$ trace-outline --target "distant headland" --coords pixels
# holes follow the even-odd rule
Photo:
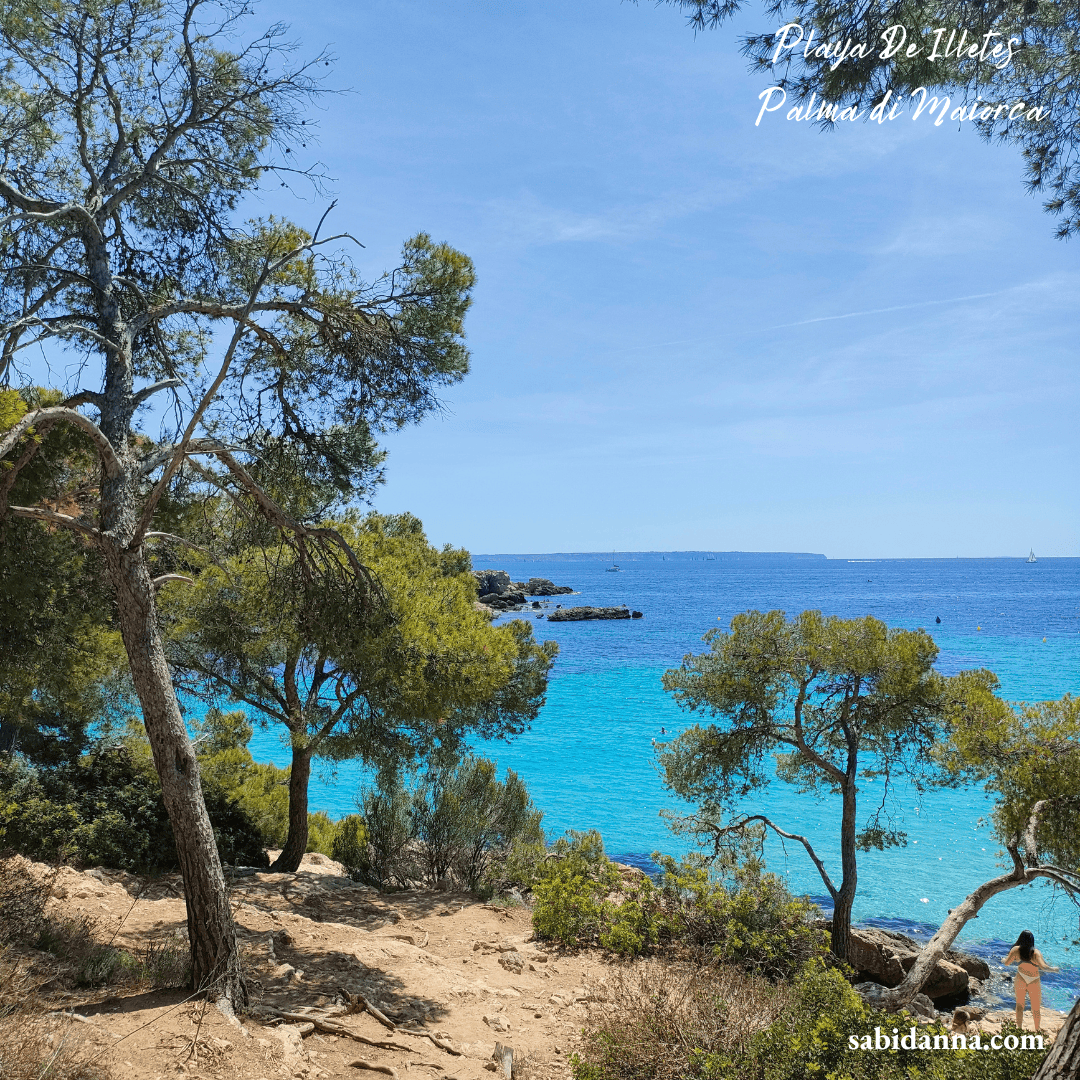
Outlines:
[[[515,553],[495,553],[477,554],[473,556],[474,565],[496,565],[506,562],[609,562],[614,561],[627,563],[665,561],[679,562],[692,561],[712,561],[730,563],[766,563],[770,564],[827,560],[825,554],[793,552],[693,551],[613,551],[599,552]]]

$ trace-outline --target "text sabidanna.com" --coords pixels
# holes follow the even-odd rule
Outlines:
[[[913,1025],[909,1032],[901,1036],[898,1028],[893,1028],[891,1036],[875,1026],[873,1035],[848,1035],[849,1049],[876,1050],[949,1050],[964,1049],[987,1050],[1041,1050],[1045,1048],[1042,1034],[1008,1034],[1004,1036],[996,1034],[986,1036],[986,1041],[982,1041],[981,1033],[977,1032],[967,1035],[960,1033],[940,1033],[932,1035],[924,1031],[922,1035],[917,1035],[917,1030]]]
[[[959,122],[975,120],[985,121],[1006,119],[1014,121],[1023,118],[1031,122],[1043,121],[1049,113],[1045,107],[1029,107],[1024,101],[1002,104],[987,103],[978,98],[975,102],[950,109],[951,99],[946,95],[931,95],[925,87],[918,87],[908,95],[915,99],[912,119],[917,120],[925,112],[937,127],[947,119]],[[833,122],[862,119],[869,111],[869,119],[880,124],[905,116],[900,99],[892,100],[893,91],[889,90],[881,101],[872,107],[861,109],[854,105],[843,107],[818,100],[815,91],[806,104],[789,107],[786,120],[818,122],[822,121]],[[772,86],[758,95],[761,106],[754,126],[758,126],[765,115],[782,109],[787,99],[786,91],[782,87]]]

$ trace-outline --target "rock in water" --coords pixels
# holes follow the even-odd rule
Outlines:
[[[954,950],[949,950],[944,955],[944,959],[963,968],[967,971],[969,978],[985,981],[991,977],[991,969],[985,961],[978,957]]]
[[[582,606],[570,608],[560,608],[548,614],[548,621],[573,621],[596,620],[631,619],[631,611],[624,606],[620,607],[602,607]]]
[[[512,584],[509,574],[504,571],[489,570],[473,571],[475,579],[476,577],[478,596],[482,598],[488,594],[503,595],[511,590]]]
[[[569,594],[573,592],[572,586],[558,586],[548,579],[532,577],[525,583],[515,583],[526,595],[534,595],[547,596]]]
[[[851,931],[848,961],[856,970],[889,987],[897,986],[914,964],[921,948],[917,942],[903,934],[875,928],[858,928]],[[922,988],[922,992],[932,999],[948,998],[968,993],[969,971],[973,974],[987,968],[978,958],[957,952],[953,952],[939,962]]]

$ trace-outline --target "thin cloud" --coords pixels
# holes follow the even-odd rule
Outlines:
[[[959,297],[924,301],[903,305],[899,305],[878,309],[872,309],[836,315],[818,317],[785,324],[780,324],[767,328],[771,330],[782,329],[819,323],[893,312],[961,302],[998,296],[1014,290],[1008,289],[980,294],[975,294]]]

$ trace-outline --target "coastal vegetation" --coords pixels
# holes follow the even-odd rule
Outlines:
[[[666,672],[663,685],[683,708],[710,718],[708,726],[695,725],[660,749],[658,757],[667,787],[698,806],[694,814],[673,818],[674,828],[712,846],[714,856],[749,837],[761,841],[765,828],[804,846],[832,900],[831,949],[836,956],[848,960],[852,906],[857,892],[857,851],[906,845],[906,835],[886,819],[888,785],[901,777],[916,790],[949,779],[934,751],[948,735],[952,719],[964,715],[973,723],[994,705],[995,678],[988,672],[966,672],[948,679],[933,669],[938,650],[927,632],[890,629],[877,619],[845,620],[807,611],[788,620],[782,612],[748,612],[735,616],[727,633],[717,628],[705,634],[706,653],[686,655],[680,667]],[[753,795],[770,783],[774,775],[811,798],[825,793],[841,801],[839,880],[806,837],[793,832],[754,809]],[[870,814],[860,822],[858,795],[869,784],[877,784]]]
[[[290,740],[289,829],[273,869],[294,873],[308,847],[308,787],[313,758],[336,761],[357,758],[376,768],[396,769],[420,758],[454,759],[468,737],[499,738],[520,734],[540,710],[556,645],[534,643],[530,626],[518,619],[497,627],[476,606],[476,588],[467,551],[430,546],[418,519],[408,514],[389,517],[372,514],[333,523],[382,595],[375,611],[365,609],[366,584],[358,584],[342,561],[338,571],[309,578],[295,552],[248,545],[223,561],[185,559],[183,570],[191,580],[167,585],[160,598],[168,658],[182,688],[212,703],[223,696],[248,708],[254,720],[284,727]]]
[[[180,7],[112,2],[93,6],[15,3],[0,16],[0,138],[6,150],[0,181],[4,243],[0,277],[0,380],[8,387],[31,346],[74,356],[83,384],[36,400],[6,391],[0,457],[4,462],[4,515],[32,525],[31,547],[60,529],[99,562],[155,762],[185,881],[194,980],[240,1006],[247,995],[217,847],[203,797],[199,767],[172,681],[157,611],[157,589],[174,576],[169,549],[204,544],[169,527],[185,523],[172,507],[225,497],[279,536],[281,546],[313,578],[344,575],[368,611],[378,610],[381,595],[342,535],[324,520],[322,499],[294,499],[296,477],[312,477],[343,500],[365,495],[381,474],[377,432],[419,420],[437,406],[437,391],[467,374],[469,358],[462,334],[475,274],[467,256],[420,233],[405,243],[393,273],[366,282],[351,260],[352,238],[313,221],[307,230],[280,218],[244,223],[236,212],[242,197],[272,175],[320,177],[292,164],[309,137],[303,106],[319,93],[322,56],[298,64],[278,27],[244,45],[233,36],[245,5],[195,3]],[[48,497],[18,503],[7,497],[52,429],[67,431],[89,463],[52,477]],[[173,424],[163,429],[149,411],[167,393]]]

